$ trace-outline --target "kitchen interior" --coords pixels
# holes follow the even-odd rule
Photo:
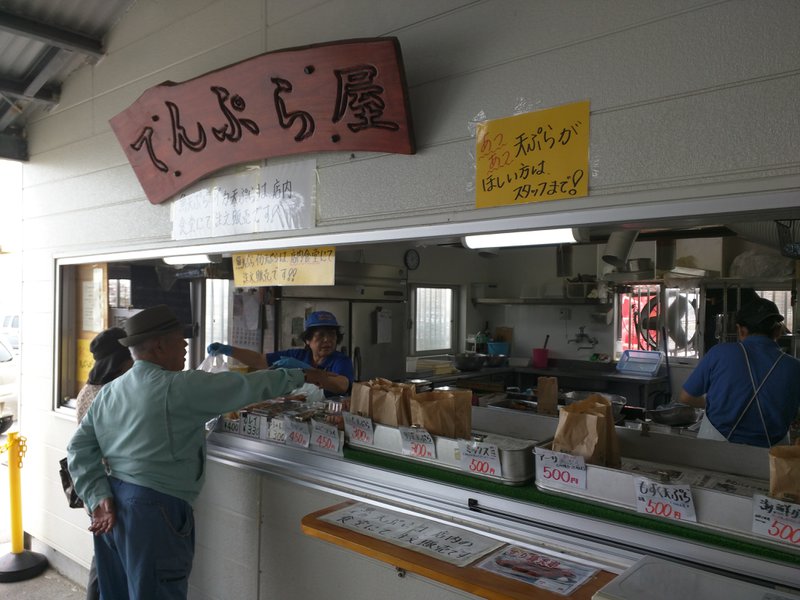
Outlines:
[[[790,256],[800,235],[794,220],[743,221],[735,223],[660,223],[658,228],[610,227],[572,228],[576,243],[520,247],[468,248],[463,237],[337,246],[335,285],[235,289],[230,254],[211,255],[211,264],[187,264],[179,257],[168,266],[160,258],[105,262],[109,325],[121,325],[130,314],[143,307],[162,302],[172,306],[186,326],[193,366],[200,363],[211,340],[263,351],[299,346],[304,317],[314,310],[331,310],[344,328],[341,349],[354,360],[356,379],[417,380],[422,387],[458,386],[473,389],[475,404],[486,404],[502,394],[524,401],[534,399],[538,375],[557,376],[561,392],[600,391],[623,400],[636,420],[646,419],[646,412],[677,399],[680,386],[705,350],[716,342],[733,340],[733,317],[744,295],[754,290],[776,301],[787,317],[787,334],[779,341],[786,351],[797,356],[793,319],[796,296],[795,260]],[[415,286],[450,286],[455,289],[449,348],[419,351],[411,336],[425,337],[426,320],[413,321]],[[62,372],[66,386],[61,398],[70,398],[70,373],[75,373],[65,353]],[[626,350],[651,364],[620,364]],[[86,266],[66,266],[77,273]]]

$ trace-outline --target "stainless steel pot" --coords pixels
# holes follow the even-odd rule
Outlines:
[[[480,370],[484,365],[486,358],[486,354],[474,353],[459,353],[454,355],[453,356],[453,363],[456,369],[463,371],[471,371]]]
[[[508,357],[502,354],[497,355],[486,355],[485,366],[490,367],[499,367],[503,366],[507,363]]]
[[[703,411],[682,403],[670,403],[646,412],[647,416],[657,423],[672,426],[685,426],[694,424],[702,417]]]

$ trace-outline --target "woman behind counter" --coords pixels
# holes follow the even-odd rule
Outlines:
[[[784,318],[774,303],[764,298],[758,298],[743,307],[736,315],[738,342],[719,344],[711,347],[684,384],[679,401],[707,410],[697,437],[766,447],[788,441],[787,433],[793,420],[797,419],[800,402],[800,361],[784,353],[775,341],[782,335]]]
[[[210,354],[223,354],[232,357],[253,369],[264,369],[269,367],[292,368],[315,368],[323,371],[327,374],[319,385],[324,390],[326,397],[347,394],[350,390],[353,380],[353,364],[349,357],[336,349],[343,336],[335,315],[326,311],[316,311],[309,314],[304,323],[304,330],[301,337],[305,343],[305,347],[281,350],[264,355],[256,351],[214,342],[207,349]]]

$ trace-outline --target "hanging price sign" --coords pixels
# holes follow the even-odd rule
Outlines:
[[[764,495],[756,494],[753,498],[753,519],[752,532],[778,542],[787,544],[796,548],[800,547],[800,504],[777,500]]]
[[[679,521],[696,522],[696,516],[691,489],[690,485],[680,485],[664,484],[641,477],[636,477],[634,481],[637,512]]]
[[[284,424],[286,435],[286,444],[289,446],[308,448],[310,443],[310,430],[309,423],[301,421],[297,421],[287,415],[284,419]]]
[[[336,454],[341,454],[341,450],[339,440],[339,433],[336,426],[316,419],[312,419],[312,429],[310,445],[312,449],[327,453]]]
[[[422,428],[416,427],[399,427],[402,441],[402,454],[408,456],[423,458],[436,458],[436,451],[434,439],[429,432]]]
[[[364,445],[374,445],[374,432],[372,420],[368,417],[365,417],[347,412],[343,412],[346,434],[351,441]]]
[[[502,469],[498,447],[493,444],[489,444],[477,441],[458,440],[460,455],[460,463],[461,469],[473,474],[497,477],[502,477]]]
[[[536,476],[537,480],[559,487],[583,489],[587,488],[587,471],[585,462],[583,457],[552,451],[538,446],[535,450],[536,458]]]

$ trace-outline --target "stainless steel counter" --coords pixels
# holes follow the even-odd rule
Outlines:
[[[667,557],[766,584],[779,584],[800,591],[796,562],[788,563],[734,551],[693,540],[691,536],[678,536],[536,504],[494,491],[466,488],[434,479],[418,477],[341,458],[223,433],[212,433],[209,437],[208,455],[210,459],[238,468],[244,468],[351,499],[370,502],[449,522],[511,542],[567,548],[601,562],[610,570],[620,572],[644,555]],[[519,418],[514,420],[519,428]]]

